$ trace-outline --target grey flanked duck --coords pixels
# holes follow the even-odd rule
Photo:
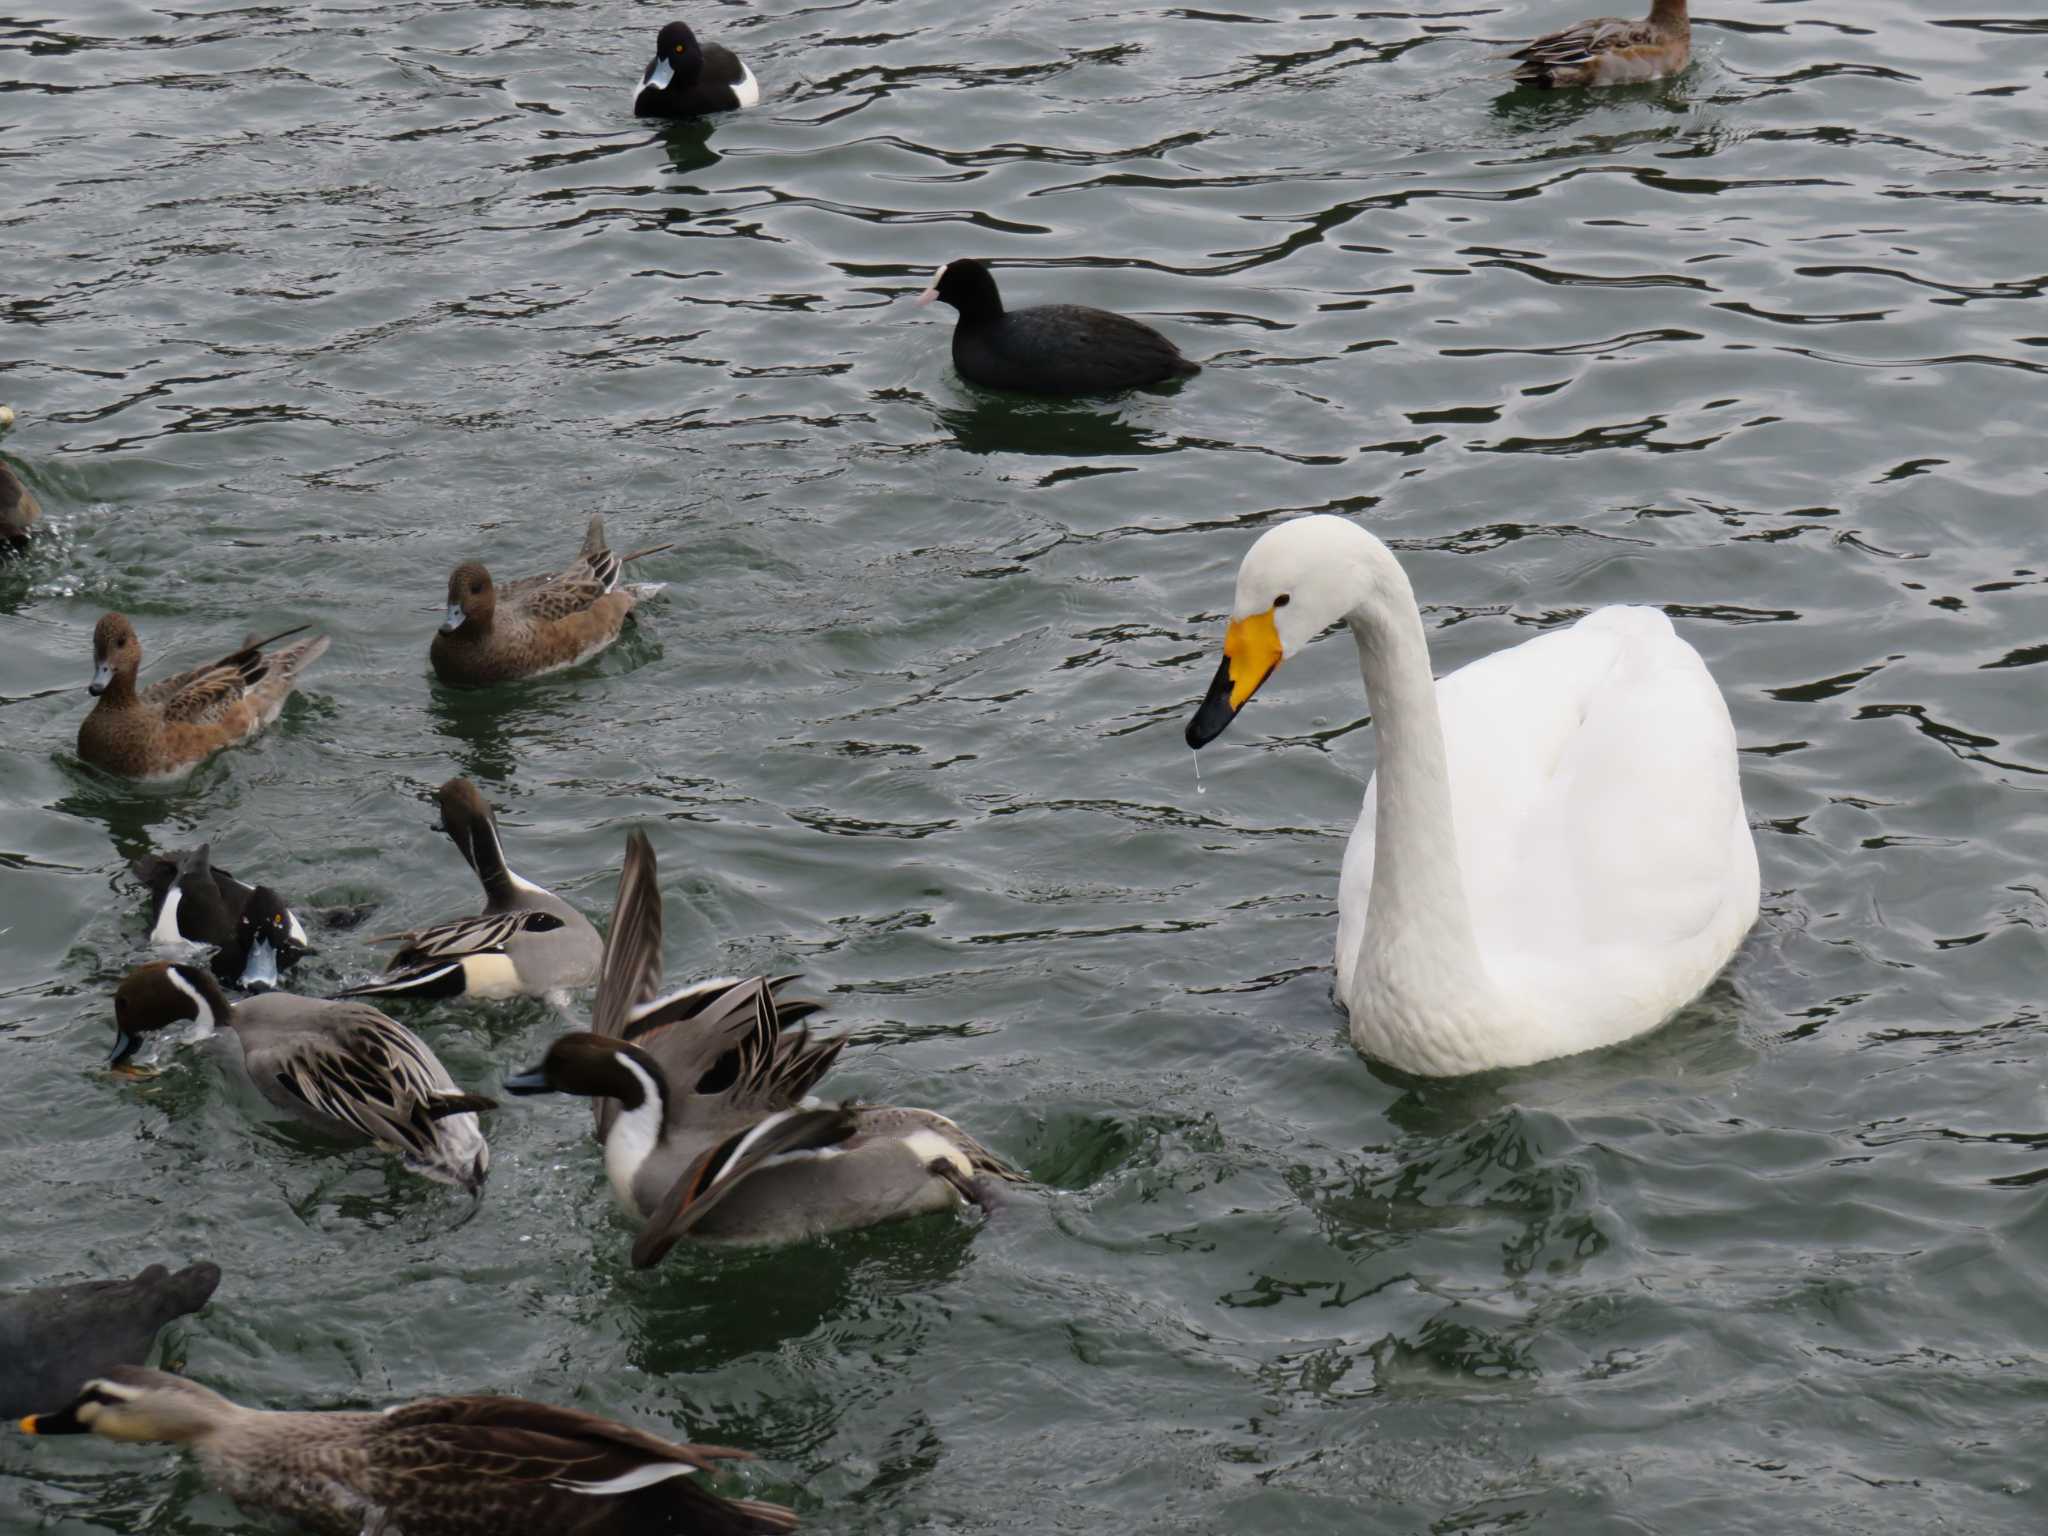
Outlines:
[[[376,1411],[284,1412],[246,1408],[186,1378],[126,1365],[87,1382],[67,1406],[21,1419],[20,1429],[33,1436],[95,1434],[117,1441],[190,1445],[209,1477],[241,1507],[285,1516],[319,1536],[749,1536],[794,1530],[795,1513],[777,1504],[724,1498],[699,1485],[694,1475],[751,1455],[729,1448],[679,1443],[584,1412],[508,1397],[472,1396],[427,1399]]]
[[[43,1287],[0,1296],[0,1416],[11,1418],[69,1398],[86,1381],[117,1366],[139,1364],[146,1359],[162,1326],[205,1306],[223,1277],[218,1265],[201,1262],[174,1273],[158,1263],[129,1278]]]
[[[630,837],[589,1030],[559,1037],[538,1065],[504,1081],[517,1094],[566,1093],[599,1099],[598,1130],[613,1191],[623,1208],[645,1225],[631,1252],[636,1267],[651,1267],[682,1239],[731,1243],[775,1243],[994,1201],[1001,1183],[1026,1181],[948,1118],[923,1109],[818,1104],[808,1092],[841,1053],[845,1037],[817,1041],[800,1021],[818,1005],[779,996],[785,978],[721,979],[662,997],[662,906],[652,845],[637,829]]]
[[[304,926],[272,887],[250,885],[211,863],[209,844],[192,849],[144,855],[130,862],[130,873],[150,890],[153,899],[150,944],[166,948],[183,944],[216,946],[209,965],[222,984],[255,991],[278,986],[280,973],[313,952]]]
[[[515,874],[508,866],[491,808],[473,782],[456,777],[436,791],[444,829],[482,883],[486,900],[482,914],[373,938],[370,943],[399,943],[383,979],[344,991],[344,997],[381,996],[502,998],[544,995],[565,1006],[569,990],[591,984],[603,958],[603,942],[587,918],[559,896]]]
[[[413,1032],[366,1004],[267,992],[233,1005],[208,970],[177,962],[154,962],[131,971],[114,994],[116,1043],[108,1064],[117,1067],[135,1053],[147,1033],[189,1021],[199,1026],[191,1038],[219,1037],[232,1046],[227,1069],[278,1109],[328,1134],[395,1153],[411,1171],[480,1196],[490,1157],[477,1112],[497,1108],[493,1099],[461,1092],[432,1050]]]
[[[640,601],[662,590],[662,583],[623,583],[626,565],[673,546],[663,544],[620,556],[608,550],[602,516],[593,515],[577,558],[563,570],[519,578],[498,586],[483,563],[467,560],[449,575],[446,618],[430,644],[430,660],[440,681],[456,687],[481,687],[544,675],[592,659],[616,641],[627,618]]]
[[[182,775],[214,752],[247,739],[278,718],[301,673],[327,650],[328,637],[317,636],[274,651],[264,648],[305,630],[303,625],[260,640],[252,635],[239,650],[213,663],[137,688],[143,649],[130,621],[118,612],[102,616],[94,631],[95,673],[88,690],[98,700],[81,725],[77,743],[78,756],[103,771],[141,780]]]

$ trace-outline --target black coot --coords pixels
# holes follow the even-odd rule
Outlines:
[[[700,44],[688,24],[674,21],[660,29],[654,58],[646,67],[633,101],[635,115],[671,118],[696,116],[754,106],[761,99],[758,83],[741,59],[719,44]]]
[[[0,1416],[10,1419],[59,1407],[76,1397],[82,1384],[119,1364],[143,1364],[162,1325],[204,1306],[222,1279],[219,1267],[201,1262],[174,1274],[155,1264],[131,1279],[65,1285],[0,1295]]]
[[[1060,304],[1005,310],[993,276],[979,260],[957,259],[941,267],[918,303],[943,302],[959,311],[952,341],[953,362],[963,378],[986,387],[1052,395],[1092,394],[1162,383],[1199,372],[1201,365],[1183,356],[1173,342],[1149,325],[1121,315],[1090,307]]]

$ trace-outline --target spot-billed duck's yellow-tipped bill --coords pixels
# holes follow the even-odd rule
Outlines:
[[[18,1421],[18,1428],[24,1433],[34,1436],[37,1432],[35,1415],[30,1415],[22,1418]]]
[[[1185,737],[1190,747],[1197,749],[1218,737],[1284,657],[1272,609],[1232,621],[1225,636],[1224,654],[1206,697],[1186,727]]]

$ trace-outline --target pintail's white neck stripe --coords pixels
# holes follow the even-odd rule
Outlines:
[[[198,1027],[193,1038],[202,1038],[219,1030],[227,1022],[217,1016],[212,1005],[201,991],[188,982],[175,966],[170,966],[165,973],[172,985],[194,1002]]]
[[[665,1117],[665,1100],[659,1085],[641,1064],[623,1052],[616,1058],[637,1078],[642,1091],[642,1102],[631,1109],[621,1108],[607,1135],[604,1148],[607,1175],[620,1206],[631,1213],[637,1209],[632,1192],[634,1178],[658,1144]]]

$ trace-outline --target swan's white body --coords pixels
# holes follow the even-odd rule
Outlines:
[[[1421,619],[1404,572],[1380,541],[1340,517],[1312,516],[1272,529],[1245,558],[1234,619],[1272,612],[1281,657],[1341,619],[1355,635],[1380,753],[1340,878],[1336,990],[1359,1050],[1405,1071],[1437,1076],[1516,1066],[1606,1046],[1653,1028],[1699,994],[1731,957],[1759,911],[1758,863],[1742,800],[1733,730],[1724,699],[1700,657],[1657,609],[1613,606],[1433,680]]]

